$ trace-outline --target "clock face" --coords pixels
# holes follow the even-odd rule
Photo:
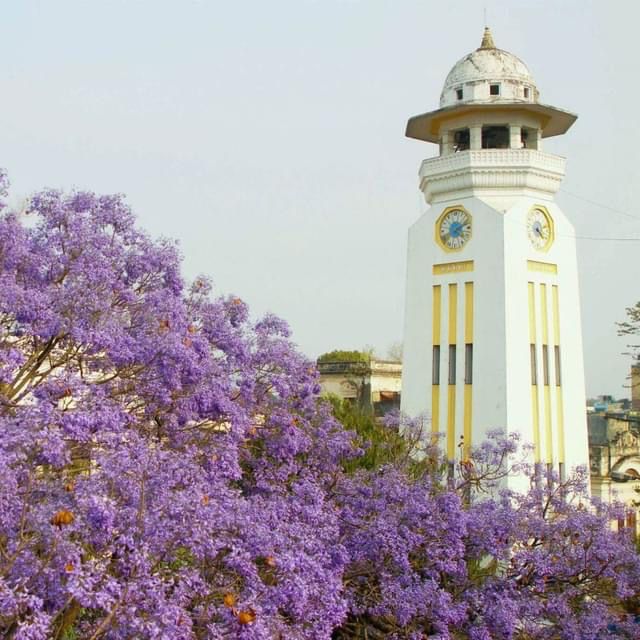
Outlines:
[[[472,219],[470,214],[462,207],[450,207],[443,212],[436,224],[436,237],[441,247],[448,251],[458,251],[462,249],[471,237],[472,233]]]
[[[535,207],[529,211],[527,218],[527,232],[531,245],[536,249],[542,251],[546,251],[551,245],[553,241],[553,222],[551,216],[545,208],[541,207]]]

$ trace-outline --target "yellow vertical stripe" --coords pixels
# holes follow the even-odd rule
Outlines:
[[[547,289],[546,284],[540,284],[540,296],[541,314],[542,344],[548,344],[548,320],[547,297]]]
[[[449,345],[456,344],[457,326],[457,284],[449,284],[449,308],[448,341]]]
[[[455,402],[455,393],[456,389],[455,385],[448,385],[448,396],[447,409],[448,413],[447,434],[447,455],[449,460],[453,460],[455,457],[455,415],[456,411]]]
[[[432,433],[439,433],[440,409],[440,385],[432,385],[431,402],[431,413]]]
[[[565,442],[564,429],[563,406],[563,399],[561,387],[557,387],[557,420],[558,432],[559,462],[564,463],[565,461]]]
[[[540,420],[539,411],[538,388],[536,384],[532,384],[531,390],[532,412],[532,424],[534,451],[534,458],[536,462],[540,462]],[[536,346],[536,327],[535,292],[534,283],[529,281],[528,286],[529,312],[529,330],[530,344]]]
[[[463,421],[464,433],[463,431],[464,439],[464,454],[465,460],[469,455],[472,442],[472,385],[468,384],[464,386],[464,412]]]
[[[473,303],[474,305],[473,296],[473,282],[465,282],[465,343],[469,344],[473,342],[473,322],[474,310]]]
[[[432,341],[434,346],[440,345],[441,333],[441,286],[436,284],[433,288],[433,337]]]
[[[455,448],[456,404],[456,385],[451,383],[448,387],[447,412],[447,453],[449,460],[453,460],[455,456]],[[449,307],[448,330],[448,341],[449,345],[455,345],[457,341],[457,322],[458,318],[457,307],[457,284],[453,283],[448,285],[449,293]]]
[[[554,285],[552,287],[552,311],[554,334],[554,344],[559,346],[560,342],[560,336],[559,313],[559,303],[558,286]]]
[[[464,391],[463,414],[463,430],[464,454],[465,460],[469,455],[472,442],[472,384],[465,384]],[[465,344],[473,344],[474,306],[474,286],[472,282],[465,282]],[[467,365],[466,360],[467,355],[465,350],[465,370]]]
[[[553,451],[552,428],[552,424],[550,390],[550,386],[546,385],[544,388],[544,401],[545,423],[546,454],[546,463],[553,463]]]
[[[547,347],[543,351],[543,360],[542,364],[543,376],[546,368],[546,373],[550,377],[551,365],[550,361],[554,354],[548,349],[549,339],[548,304],[547,297],[547,285],[541,282],[540,289],[541,341]],[[543,380],[544,390],[543,394],[544,410],[545,446],[546,455],[545,460],[548,464],[553,461],[552,415],[551,417],[550,379]],[[546,350],[546,362],[544,356]]]
[[[558,458],[561,463],[565,463],[565,439],[564,426],[563,403],[563,392],[561,386],[556,386],[557,431],[558,449]],[[559,298],[558,286],[554,285],[552,288],[552,315],[554,331],[554,345],[560,346]],[[554,354],[554,366],[557,364],[555,358],[555,351]]]
[[[436,284],[433,288],[433,308],[432,331],[432,338],[433,346],[439,346],[441,343],[441,286]],[[440,426],[440,385],[432,385],[431,398],[431,412],[432,432],[435,433],[439,432]],[[440,367],[442,362],[442,352],[440,355]],[[439,374],[442,375],[442,370]]]
[[[540,462],[540,446],[539,423],[538,386],[533,384],[531,388],[532,410],[533,424],[534,456],[535,462]]]
[[[529,328],[530,344],[536,344],[536,333],[535,310],[535,298],[534,283],[530,282],[528,283],[529,305]]]

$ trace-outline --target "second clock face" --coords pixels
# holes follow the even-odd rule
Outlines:
[[[471,216],[464,208],[452,208],[445,210],[438,220],[436,231],[439,243],[445,250],[454,251],[461,250],[471,237],[472,233],[472,220]]]
[[[544,207],[535,207],[529,211],[527,218],[527,231],[530,242],[535,249],[542,251],[546,251],[551,245],[553,241],[553,222],[551,216]]]

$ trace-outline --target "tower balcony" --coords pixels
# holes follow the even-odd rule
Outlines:
[[[471,196],[485,197],[505,196],[509,197],[527,195],[549,199],[557,192],[565,173],[565,158],[533,149],[507,149],[496,149],[467,150],[424,160],[419,170],[420,188],[429,204],[447,200]]]

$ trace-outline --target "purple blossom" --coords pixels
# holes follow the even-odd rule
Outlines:
[[[640,565],[628,535],[611,532],[612,508],[590,503],[584,492],[585,474],[579,471],[567,485],[534,481],[527,496],[498,493],[504,473],[538,473],[522,465],[516,440],[495,437],[477,449],[450,481],[437,443],[424,443],[425,420],[405,421],[400,425],[415,453],[381,469],[346,474],[343,462],[360,455],[358,440],[337,423],[320,393],[315,366],[295,350],[285,322],[270,315],[253,322],[245,303],[235,296],[215,297],[210,281],[202,276],[187,288],[180,274],[180,256],[173,242],[154,241],[135,227],[135,219],[122,197],[46,190],[31,197],[28,228],[10,211],[0,216],[0,400],[0,633],[7,638],[203,639],[208,638],[284,639],[373,638],[600,638],[611,624],[635,638],[627,613],[640,585]],[[6,175],[0,172],[0,195],[6,195]]]

